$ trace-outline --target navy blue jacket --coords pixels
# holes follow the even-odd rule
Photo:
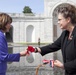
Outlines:
[[[6,73],[7,67],[7,62],[19,61],[20,59],[20,53],[12,54],[8,54],[8,47],[6,39],[3,32],[1,30],[0,32],[0,73]]]

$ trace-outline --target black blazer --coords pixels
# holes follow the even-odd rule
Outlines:
[[[53,43],[43,47],[40,47],[41,51],[41,55],[44,55],[48,53],[58,51],[56,50],[61,50],[62,52],[63,59],[65,71],[65,75],[76,75],[76,26],[73,31],[71,37],[72,35],[72,39],[70,40],[68,40],[68,38],[69,32],[67,30],[63,31],[60,37]]]

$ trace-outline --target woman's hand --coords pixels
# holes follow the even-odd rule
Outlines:
[[[56,67],[64,69],[64,67],[62,63],[58,60],[55,60],[54,62],[54,66],[56,66]]]
[[[23,50],[25,51],[20,52],[20,56],[26,56],[28,53],[27,49]]]

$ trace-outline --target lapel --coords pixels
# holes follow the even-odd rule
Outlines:
[[[67,52],[65,52],[67,41],[67,32],[66,30],[63,40],[62,49],[63,55],[64,59],[63,57],[64,62],[66,62],[66,54],[65,53]]]
[[[3,42],[6,47],[8,46],[7,43],[7,42],[6,38],[4,34],[0,29],[1,34],[0,35],[2,35],[2,38],[5,40]]]
[[[73,30],[72,34],[73,40],[76,35],[76,25]]]
[[[68,31],[66,31],[64,36],[63,43],[63,50],[65,50],[67,43],[68,36],[67,38],[68,34]]]

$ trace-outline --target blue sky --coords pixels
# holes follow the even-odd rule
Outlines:
[[[32,10],[32,12],[37,13],[43,13],[44,11],[44,0],[0,0],[0,12],[4,12],[13,13],[22,13],[24,6],[29,6]]]

